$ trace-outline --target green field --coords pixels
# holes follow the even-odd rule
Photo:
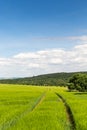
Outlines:
[[[87,93],[69,92],[68,93],[67,88],[53,87],[41,87],[37,86],[17,85],[6,85],[2,84],[4,85],[0,85],[0,130],[87,130]]]

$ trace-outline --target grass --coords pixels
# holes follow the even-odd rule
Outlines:
[[[2,85],[1,83],[0,88],[0,130],[72,130],[70,121],[69,116],[67,113],[66,108],[64,102],[55,94],[57,93],[63,97],[63,98],[69,106],[72,112],[73,116],[75,120],[76,126],[76,130],[87,130],[87,94],[75,92],[68,92],[66,88],[54,87],[42,87],[36,86],[38,87],[33,86],[21,85]]]
[[[69,130],[69,129],[68,123],[66,119],[66,114],[64,109],[65,109],[63,105],[58,98],[52,91],[50,92],[47,91],[44,98],[42,100],[34,110],[30,113],[29,113],[26,115],[13,127],[10,129],[14,130],[18,128],[18,130],[21,130],[21,123],[22,125],[22,129],[31,130],[58,130],[56,129],[61,130],[65,130],[63,129]]]
[[[74,92],[60,91],[61,92],[58,91],[66,101],[69,105],[72,111],[76,124],[76,130],[87,130],[87,93],[86,92],[84,93],[78,92]]]

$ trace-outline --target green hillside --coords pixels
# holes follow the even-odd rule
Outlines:
[[[42,75],[30,77],[21,78],[11,79],[6,79],[0,80],[0,83],[7,84],[18,84],[33,85],[46,86],[50,86],[48,85],[53,86],[66,86],[67,83],[69,79],[73,74],[78,73],[83,73],[87,74],[87,72],[75,72],[71,73],[55,73]]]

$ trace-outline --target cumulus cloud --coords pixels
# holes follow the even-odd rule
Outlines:
[[[82,45],[77,45],[70,50],[66,50],[59,48],[55,49],[51,49],[39,51],[35,52],[21,53],[13,56],[9,58],[0,58],[0,77],[7,77],[30,76],[36,75],[44,73],[62,72],[79,71],[87,71],[87,44],[80,44]]]

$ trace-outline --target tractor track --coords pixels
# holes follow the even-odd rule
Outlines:
[[[61,100],[63,103],[65,107],[68,120],[69,120],[71,130],[76,130],[76,125],[72,111],[69,105],[66,101],[59,93],[55,93]]]
[[[37,100],[32,107],[27,109],[19,115],[16,116],[12,119],[11,120],[4,123],[0,126],[0,130],[5,130],[13,126],[22,118],[29,113],[30,113],[36,109],[44,99],[46,94],[46,92],[44,92]]]

